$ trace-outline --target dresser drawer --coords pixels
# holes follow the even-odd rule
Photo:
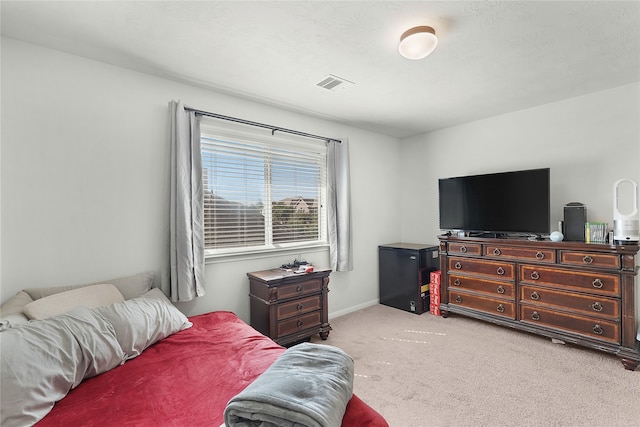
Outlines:
[[[497,257],[501,258],[514,259],[528,260],[540,262],[552,263],[556,263],[556,251],[552,249],[541,249],[518,247],[495,245],[485,245],[484,255],[492,257]]]
[[[297,283],[293,284],[279,286],[277,289],[277,300],[283,300],[291,298],[297,298],[304,295],[315,293],[320,293],[322,286],[322,281],[317,279],[311,280],[301,281]]]
[[[568,313],[563,313],[546,308],[524,305],[520,305],[521,321],[523,322],[580,334],[606,341],[616,343],[620,343],[620,325],[616,322],[584,316],[573,315]]]
[[[458,257],[450,257],[448,260],[448,270],[449,274],[454,274],[462,273],[478,275],[502,279],[503,280],[515,280],[515,270],[514,263],[495,261],[491,261]]]
[[[470,308],[511,319],[515,319],[515,303],[511,301],[485,297],[451,290],[449,292],[449,304]]]
[[[453,255],[457,254],[472,255],[482,255],[482,247],[480,244],[468,243],[470,244],[460,243],[448,243],[448,253]]]
[[[594,267],[616,269],[620,269],[620,256],[613,254],[606,254],[585,252],[565,251],[560,251],[560,264],[579,266]]]
[[[280,320],[297,315],[303,314],[308,312],[321,309],[321,297],[319,294],[313,296],[299,299],[286,303],[282,303],[277,306],[277,320]]]
[[[452,290],[458,290],[458,289],[483,293],[493,296],[513,300],[515,299],[514,284],[506,282],[488,280],[466,276],[462,276],[448,275],[448,287]]]
[[[278,321],[277,326],[277,338],[281,337],[311,328],[315,328],[321,325],[321,311],[316,311],[291,318],[286,320]]]
[[[531,284],[544,285],[569,290],[586,292],[594,294],[616,297],[620,297],[620,279],[618,275],[598,272],[570,270],[529,265],[520,265],[520,284]]]
[[[579,314],[612,320],[619,320],[620,312],[620,304],[619,300],[600,296],[572,293],[551,289],[533,286],[523,285],[521,288],[521,293],[520,298],[522,303],[526,303],[538,306],[544,306],[558,309],[566,311],[573,311]]]

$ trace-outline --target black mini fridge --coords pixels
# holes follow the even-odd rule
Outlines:
[[[439,270],[439,259],[438,246],[421,244],[405,243],[394,243],[379,246],[379,285],[380,303],[385,305],[419,314],[429,310],[429,293],[423,291],[423,286],[429,283],[431,271]]]

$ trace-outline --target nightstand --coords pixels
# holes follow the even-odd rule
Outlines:
[[[252,327],[272,339],[279,344],[284,346],[302,341],[318,333],[323,340],[327,339],[331,327],[328,321],[327,301],[329,277],[332,269],[321,269],[308,273],[297,273],[278,268],[274,269],[247,273],[250,283],[250,322]]]

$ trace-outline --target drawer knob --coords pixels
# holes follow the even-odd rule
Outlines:
[[[532,280],[538,280],[540,277],[539,273],[537,271],[533,271],[530,276]]]
[[[538,319],[539,321],[540,317],[539,313],[534,311],[531,316],[532,319],[537,321]]]
[[[497,311],[501,313],[503,313],[505,310],[504,306],[501,304],[499,304],[497,308]]]
[[[535,256],[536,259],[540,260],[544,259],[545,256],[543,252],[538,251]]]
[[[461,296],[457,296],[455,300],[457,303],[461,303],[462,302],[462,298]]]
[[[592,283],[593,287],[599,289],[603,287],[603,283],[601,279],[597,278]]]
[[[454,268],[459,270],[463,267],[462,266],[460,262],[456,262],[454,266]]]
[[[498,267],[497,272],[498,275],[504,275],[505,271],[502,267]]]
[[[586,264],[591,264],[593,262],[593,258],[588,255],[587,255],[583,257],[583,262]]]
[[[538,300],[540,299],[540,295],[535,291],[531,293],[531,299],[534,300]]]
[[[495,256],[499,256],[501,253],[500,249],[499,248],[495,248],[493,252],[493,253]]]
[[[593,332],[598,335],[602,335],[604,331],[603,332],[603,328],[600,325],[596,324],[593,328]]]
[[[456,278],[453,282],[454,285],[456,286],[460,286],[461,284],[461,283],[460,279]]]
[[[303,291],[303,287],[302,285],[298,285],[296,289],[297,292],[299,293]]]
[[[298,320],[297,323],[297,325],[299,328],[303,326],[304,322],[302,320]]]
[[[601,312],[603,309],[603,305],[599,302],[595,302],[592,306],[593,310],[597,312]]]
[[[298,311],[302,310],[303,309],[303,305],[302,303],[298,303],[296,307]]]
[[[459,251],[462,253],[466,253],[467,251],[467,250],[466,246],[461,246]]]
[[[497,293],[502,294],[506,293],[505,292],[505,291],[504,287],[500,285],[497,289]]]

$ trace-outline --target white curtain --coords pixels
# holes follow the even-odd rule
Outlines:
[[[185,111],[182,102],[171,101],[169,104],[170,118],[171,168],[170,234],[171,232],[170,259],[171,278],[170,297],[173,302],[189,301],[204,294],[204,240],[202,164],[200,142],[200,120],[194,113]]]
[[[353,271],[351,220],[350,175],[348,139],[344,139],[342,142],[330,141],[328,145],[327,162],[328,188],[327,196],[328,202],[328,229],[330,248],[330,256],[331,268],[335,271]]]

